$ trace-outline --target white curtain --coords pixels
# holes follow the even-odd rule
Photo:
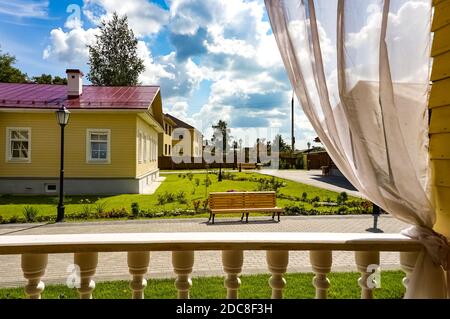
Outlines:
[[[357,189],[369,199],[399,219],[415,226],[403,233],[413,238],[421,240],[427,248],[420,254],[406,294],[406,298],[444,298],[447,294],[445,278],[442,266],[447,267],[448,247],[445,239],[432,231],[435,220],[434,208],[430,197],[428,151],[428,106],[431,35],[430,27],[432,11],[431,0],[265,0],[272,28],[289,78],[304,111],[335,164]]]

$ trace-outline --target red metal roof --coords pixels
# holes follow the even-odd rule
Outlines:
[[[0,108],[56,109],[63,105],[70,109],[148,109],[159,91],[159,86],[141,86],[119,87],[109,87],[86,85],[83,86],[83,94],[79,97],[68,99],[67,85],[37,84],[30,84],[0,83]]]

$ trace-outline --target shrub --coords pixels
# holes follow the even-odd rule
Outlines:
[[[158,205],[164,205],[166,201],[164,194],[159,194],[158,193],[157,198]]]
[[[92,210],[92,206],[89,199],[80,200],[80,202],[82,205],[82,213],[88,216],[90,215]]]
[[[345,214],[349,212],[347,211],[349,211],[347,206],[342,206],[338,208],[337,213],[340,214]]]
[[[188,172],[186,175],[187,179],[188,178],[191,182],[193,178],[193,173],[192,172]]]
[[[107,205],[107,201],[100,201],[100,198],[98,198],[98,199],[94,204],[94,211],[98,214],[104,213],[106,209]]]
[[[345,192],[340,193],[337,197],[337,203],[341,205],[345,203],[348,199],[348,194]]]
[[[207,188],[208,187],[211,185],[211,181],[209,177],[207,175],[204,180],[204,184]]]
[[[174,194],[169,192],[165,192],[165,196],[166,200],[167,203],[171,203],[175,201],[175,196]]]
[[[131,213],[132,217],[136,218],[138,217],[140,212],[139,205],[137,202],[133,202],[131,205]]]
[[[194,182],[195,184],[195,186],[199,186],[200,182],[199,178],[195,178]]]
[[[311,203],[320,202],[320,197],[319,196],[315,196],[315,197],[311,199]]]
[[[192,202],[195,212],[198,213],[200,207],[201,201],[199,200],[193,200]]]
[[[23,210],[23,215],[24,217],[26,222],[35,222],[38,214],[38,210],[35,207],[31,206],[25,206]]]
[[[202,202],[202,206],[205,211],[208,209],[208,203],[209,205],[208,199],[204,199]]]
[[[14,215],[10,217],[9,222],[10,223],[18,223],[19,221],[19,217],[16,215]]]
[[[306,202],[307,200],[308,195],[307,192],[303,192],[302,194],[301,201]]]
[[[178,192],[175,196],[177,201],[181,204],[186,204],[187,202],[187,200],[185,196],[185,192],[183,191]]]

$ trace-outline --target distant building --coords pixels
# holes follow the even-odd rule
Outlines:
[[[191,125],[177,118],[172,115],[166,113],[164,117],[168,119],[173,123],[173,131],[171,135],[172,143],[173,154],[185,157],[192,157],[197,158],[202,157],[203,151],[203,136],[201,132]]]

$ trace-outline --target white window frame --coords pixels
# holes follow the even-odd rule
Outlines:
[[[142,140],[143,134],[139,129],[138,134],[138,162],[140,165],[143,161],[143,155],[142,151],[143,149]]]
[[[87,129],[86,132],[86,162],[89,164],[110,164],[111,162],[111,130],[109,129]],[[93,133],[103,134],[107,134],[107,158],[105,159],[95,159],[91,157],[92,153],[91,144],[91,134]]]
[[[143,162],[146,163],[148,159],[147,152],[147,136],[145,133],[142,135],[143,141],[143,150],[142,148],[143,156]]]
[[[31,163],[31,153],[32,149],[31,142],[32,142],[31,135],[31,128],[29,127],[7,127],[6,130],[6,149],[5,147],[6,162],[19,163]],[[11,132],[14,131],[19,131],[17,130],[28,131],[28,158],[25,159],[15,158],[12,157],[11,144]]]

